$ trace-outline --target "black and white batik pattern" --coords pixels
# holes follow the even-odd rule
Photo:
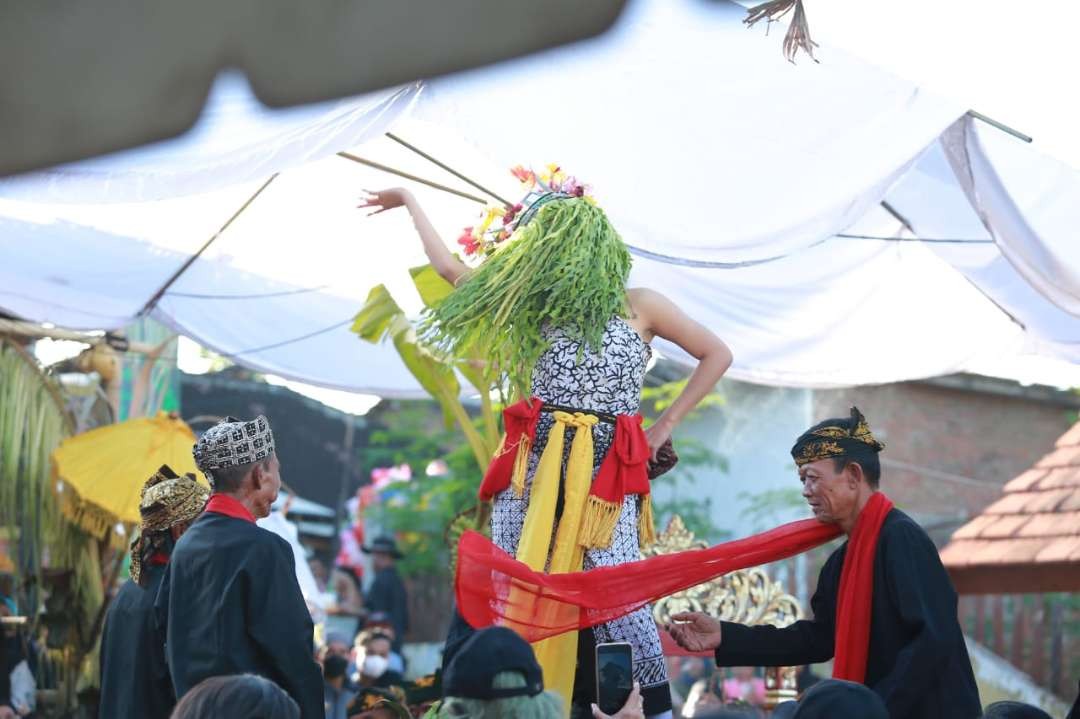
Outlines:
[[[193,454],[197,467],[209,476],[212,470],[244,465],[265,459],[274,452],[275,446],[272,432],[267,417],[260,415],[249,421],[242,421],[229,416],[204,432],[193,448]]]
[[[544,401],[574,408],[616,414],[636,414],[639,409],[642,385],[652,350],[629,324],[620,318],[613,318],[606,328],[600,350],[596,353],[586,347],[579,361],[579,343],[557,329],[547,333],[551,345],[538,362],[532,374],[532,393]],[[660,641],[650,607],[646,606],[627,616],[596,626],[594,630],[597,642],[630,642],[634,653],[635,677],[643,688],[665,684],[667,679]],[[532,481],[554,420],[550,414],[544,412],[539,420],[535,443],[529,458],[525,494],[518,499],[511,488],[495,497],[492,517],[492,537],[495,544],[511,555],[516,555],[527,510]],[[586,551],[584,567],[612,566],[639,559],[638,516],[638,498],[626,497],[610,548]],[[601,422],[594,426],[594,477],[612,442],[614,426]],[[569,452],[574,430],[567,427],[564,459]]]

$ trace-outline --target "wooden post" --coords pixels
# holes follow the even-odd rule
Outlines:
[[[1053,599],[1050,614],[1050,632],[1051,636],[1049,688],[1059,696],[1067,696],[1067,691],[1073,688],[1064,685],[1063,657],[1063,644],[1064,640],[1063,621],[1063,614],[1064,610],[1063,603],[1060,599]]]
[[[1004,618],[1004,597],[1001,595],[995,595],[993,599],[993,651],[1000,656],[1004,656],[1006,652]]]
[[[979,643],[985,646],[987,645],[986,628],[986,595],[975,595],[976,606],[975,619],[976,624],[974,636]]]
[[[1045,608],[1045,598],[1039,595],[1032,619],[1034,625],[1029,664],[1031,669],[1030,673],[1036,684],[1046,687],[1045,660],[1045,625],[1049,618]]]
[[[1014,603],[1011,649],[1009,660],[1014,666],[1022,669],[1024,665],[1024,648],[1026,636],[1027,613],[1022,595],[1013,595],[1013,605]]]

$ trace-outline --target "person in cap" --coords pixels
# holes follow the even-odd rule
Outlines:
[[[400,653],[404,636],[409,627],[408,598],[405,586],[396,568],[396,561],[402,557],[393,538],[382,536],[373,540],[370,546],[364,546],[363,551],[371,555],[375,569],[374,578],[365,601],[365,606],[372,614],[383,613],[389,618],[393,631],[393,651]]]
[[[180,477],[167,465],[163,465],[142,487],[140,502],[140,531],[132,543],[130,578],[121,587],[107,612],[101,641],[100,660],[101,690],[98,715],[117,719],[168,719],[176,700],[154,611],[154,602],[176,542],[203,510],[210,493],[191,473]]]
[[[178,542],[166,570],[156,604],[159,622],[166,628],[166,654],[177,698],[208,677],[246,673],[260,675],[280,685],[298,704],[303,719],[323,719],[324,711],[321,670],[313,657],[313,624],[296,578],[293,550],[284,539],[256,525],[256,519],[268,516],[281,485],[280,466],[269,421],[263,415],[247,422],[229,417],[205,432],[193,448],[196,464],[210,480],[214,490],[201,517]]]
[[[829,679],[818,683],[805,694],[798,703],[798,707],[792,715],[793,719],[831,719],[835,717],[857,717],[861,719],[888,719],[889,715],[881,697],[862,684],[836,679]]]
[[[791,450],[808,504],[819,521],[839,526],[849,539],[825,561],[811,605],[813,617],[781,629],[721,622],[698,612],[676,615],[670,629],[675,640],[690,651],[714,650],[717,665],[792,666],[823,662],[835,656],[834,677],[865,684],[882,698],[892,719],[967,719],[981,715],[979,696],[957,614],[957,594],[928,535],[912,518],[896,508],[879,489],[880,465],[878,454],[885,446],[875,438],[864,416],[853,406],[849,417],[823,421],[801,435]]]
[[[436,715],[438,719],[465,717],[476,719],[557,719],[564,716],[562,699],[557,693],[544,690],[543,672],[531,646],[510,628],[494,626],[478,631],[462,644],[442,675],[443,698]],[[626,704],[614,717],[618,719],[644,719],[640,686],[636,683]],[[602,719],[611,719],[593,704],[592,716]]]

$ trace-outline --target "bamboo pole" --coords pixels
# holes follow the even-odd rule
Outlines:
[[[482,204],[487,204],[486,200],[482,198],[421,177],[347,152],[337,152],[338,156],[369,167],[415,182]]]

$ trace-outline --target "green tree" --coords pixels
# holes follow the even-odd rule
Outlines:
[[[697,472],[712,469],[727,472],[728,466],[727,459],[700,440],[685,432],[685,421],[700,417],[703,411],[724,406],[725,400],[721,393],[714,391],[705,397],[699,405],[684,418],[682,429],[677,429],[673,437],[673,444],[679,456],[679,462],[673,470],[653,482],[664,483],[670,490],[668,500],[654,500],[654,512],[658,531],[662,531],[673,515],[679,515],[688,529],[697,537],[711,544],[723,541],[731,536],[730,532],[716,525],[712,518],[712,499],[695,490]],[[648,421],[653,421],[672,404],[686,386],[688,379],[682,379],[642,389],[642,412]]]

